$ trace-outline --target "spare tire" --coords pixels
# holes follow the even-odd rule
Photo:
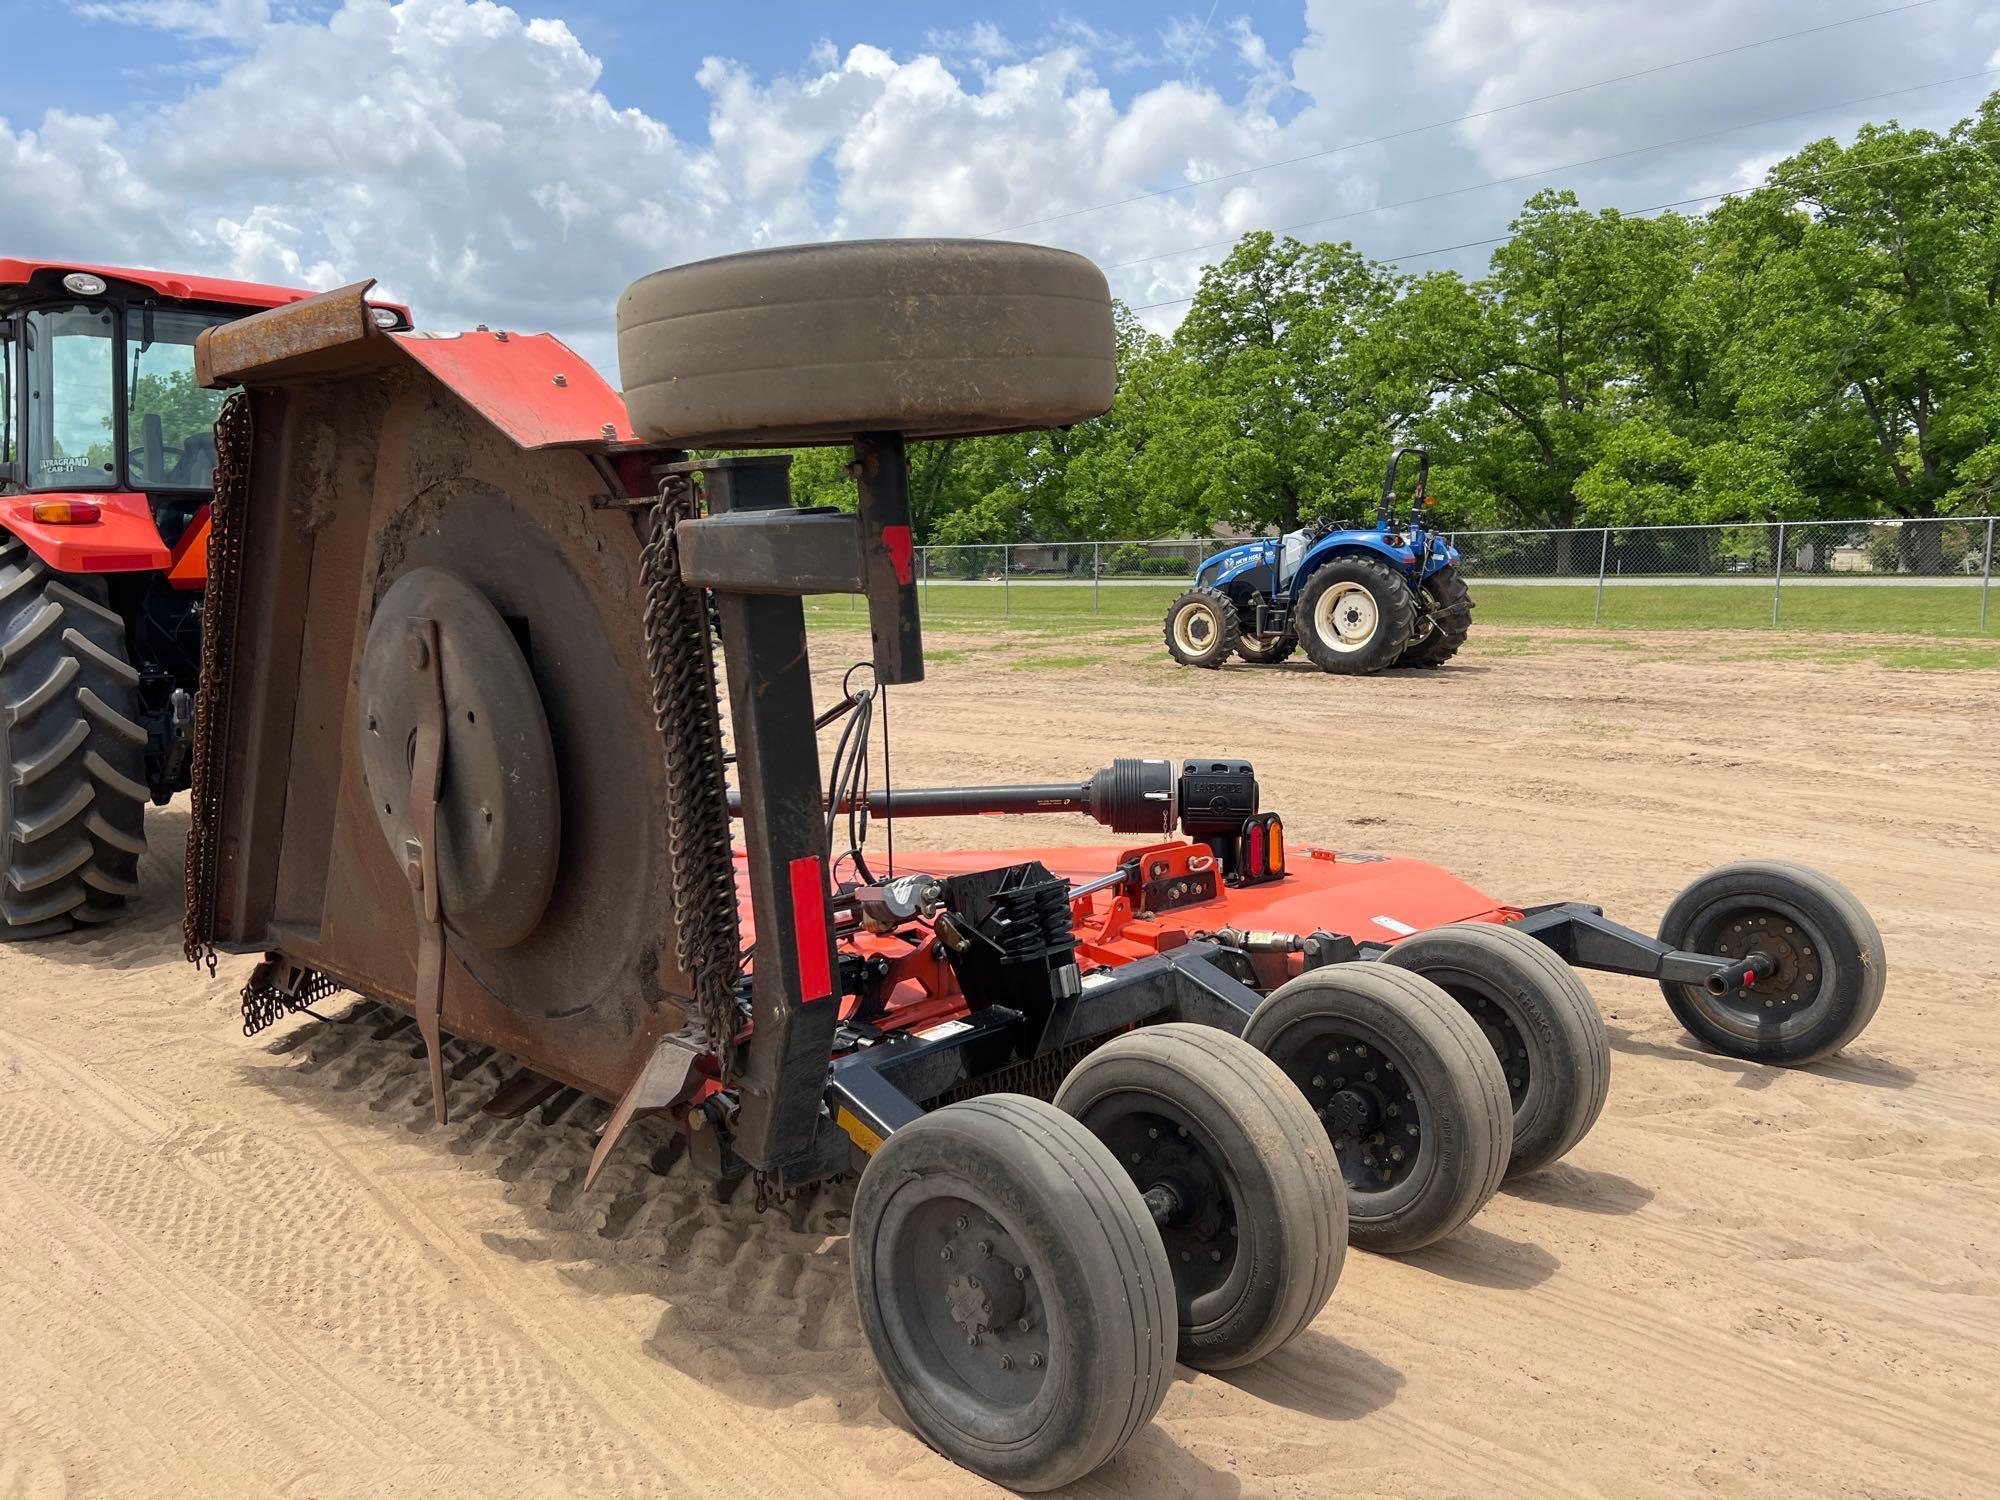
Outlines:
[[[836,444],[862,431],[895,431],[912,438],[942,438],[1066,426],[1107,411],[1115,390],[1115,342],[1108,287],[1099,269],[1080,255],[1044,247],[979,240],[912,239],[839,242],[752,251],[658,271],[627,287],[616,312],[621,380],[634,429],[644,440],[688,449]]]

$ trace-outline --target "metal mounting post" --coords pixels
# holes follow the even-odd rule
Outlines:
[[[1608,554],[1610,528],[1606,527],[1602,531],[1599,572],[1597,577],[1595,606],[1593,620],[1594,624],[1601,622]]]
[[[1982,631],[1987,628],[1989,598],[1993,567],[1995,528],[1995,518],[1987,517],[1984,562],[1981,592],[1980,627]]]
[[[1780,621],[1781,592],[1784,573],[1786,522],[1782,521],[1778,522],[1774,574],[1774,585],[1772,605],[1772,626],[1776,628]]]

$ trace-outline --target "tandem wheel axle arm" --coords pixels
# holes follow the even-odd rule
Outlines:
[[[1711,994],[1724,995],[1768,977],[1774,969],[1769,955],[1759,952],[1739,960],[1681,950],[1608,919],[1599,907],[1578,901],[1527,908],[1521,920],[1510,925],[1542,942],[1572,966],[1705,987]]]

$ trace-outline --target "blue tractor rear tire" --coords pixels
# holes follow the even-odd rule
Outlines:
[[[1317,569],[1299,596],[1293,612],[1296,634],[1309,659],[1325,672],[1347,675],[1371,675],[1393,664],[1411,641],[1417,607],[1410,586],[1400,574],[1386,564],[1366,556],[1350,555],[1336,557]]]

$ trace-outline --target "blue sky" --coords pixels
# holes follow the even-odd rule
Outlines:
[[[1537,187],[1571,187],[1590,205],[1634,208],[1746,186],[1804,142],[1884,118],[1944,129],[2000,84],[2000,9],[1980,0],[1201,0],[1154,6],[1096,0],[943,0],[929,5],[633,0],[368,0],[3,0],[16,67],[0,99],[0,252],[139,263],[324,287],[372,274],[434,327],[487,322],[551,329],[607,361],[610,306],[625,282],[661,265],[755,245],[867,234],[976,234],[1003,227],[1093,256],[1154,327],[1170,327],[1208,260],[1246,229],[1295,226],[1418,269],[1481,270],[1489,248],[1430,253],[1497,235]],[[1352,149],[1332,149],[1467,114],[1479,117]]]

